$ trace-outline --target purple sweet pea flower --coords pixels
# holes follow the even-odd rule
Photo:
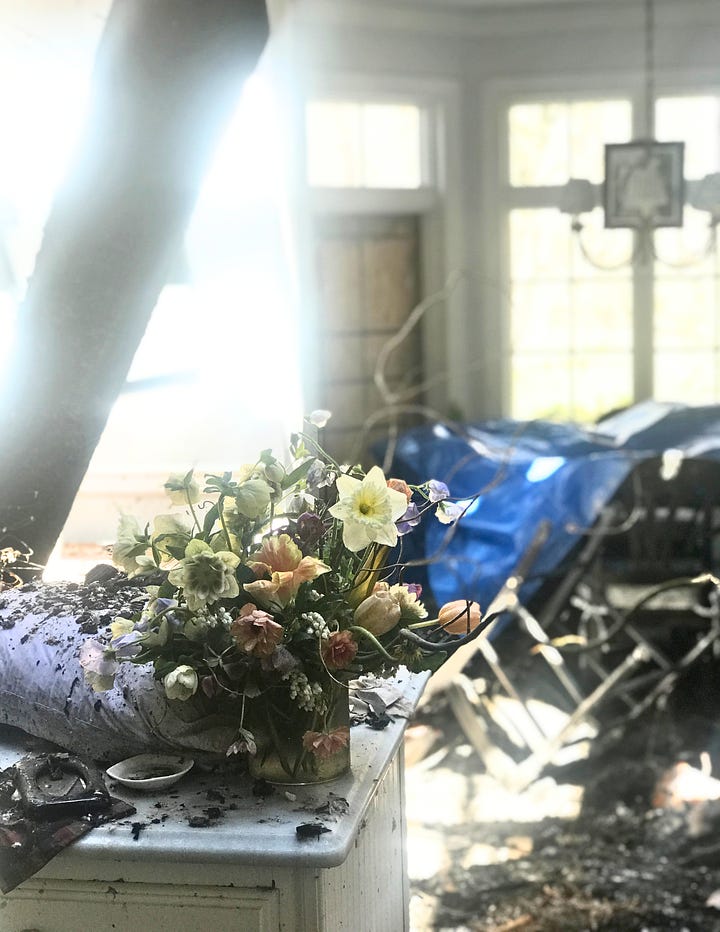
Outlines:
[[[450,491],[448,487],[445,483],[438,480],[430,480],[428,484],[428,494],[430,502],[435,503],[442,501],[450,496]]]
[[[106,647],[99,641],[91,640],[84,643],[81,647],[79,653],[79,661],[84,670],[102,676],[112,676],[117,671],[118,667],[113,651],[108,651]]]
[[[336,476],[336,472],[332,467],[325,464],[319,460],[315,460],[309,469],[306,478],[306,483],[308,491],[315,496],[319,496],[322,490],[329,487],[335,482]]]
[[[135,630],[121,635],[111,640],[111,646],[114,651],[117,658],[121,660],[128,660],[137,656],[141,650],[141,645],[138,643],[141,636],[141,631]]]
[[[416,504],[412,502],[409,503],[406,511],[396,523],[398,535],[402,536],[410,532],[416,526],[420,523],[421,517],[419,510]]]
[[[452,502],[439,502],[436,511],[436,516],[441,523],[446,524],[454,524],[462,515],[464,511],[463,506],[458,503]]]

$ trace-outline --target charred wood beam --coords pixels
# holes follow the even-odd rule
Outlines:
[[[115,0],[97,53],[91,110],[70,171],[54,200],[20,317],[18,339],[8,368],[0,377],[0,526],[26,540],[39,562],[45,562],[61,531],[112,406],[121,389],[192,212],[205,173],[221,133],[237,103],[242,84],[256,64],[267,38],[268,26],[264,0]],[[173,426],[158,419],[158,429],[180,429],[178,419]]]

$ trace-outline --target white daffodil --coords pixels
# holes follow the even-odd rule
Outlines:
[[[343,522],[343,542],[349,551],[358,552],[374,542],[391,546],[396,544],[398,535],[395,523],[407,510],[407,498],[405,494],[388,487],[385,477],[380,467],[374,466],[361,481],[346,475],[340,475],[336,481],[339,497],[338,501],[330,510],[330,514]]]

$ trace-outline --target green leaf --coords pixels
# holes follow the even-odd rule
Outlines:
[[[304,479],[308,472],[313,461],[312,459],[308,459],[286,476],[282,483],[282,489],[285,490],[298,483],[302,479]]]
[[[255,581],[257,578],[255,574],[250,567],[243,563],[240,563],[236,570],[236,577],[239,583],[242,584]]]
[[[156,659],[154,662],[155,673],[157,678],[161,679],[174,670],[178,664],[173,660]]]
[[[434,672],[441,667],[447,658],[446,652],[434,652],[428,655],[423,655],[414,662],[408,665],[412,672],[418,673],[424,671],[429,671]]]
[[[158,598],[174,598],[177,590],[167,579],[159,586],[158,593]]]
[[[218,519],[219,515],[219,509],[217,503],[210,508],[205,517],[203,523],[203,533],[206,539],[209,538],[215,523]]]

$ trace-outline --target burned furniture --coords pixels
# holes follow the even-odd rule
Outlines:
[[[563,425],[494,422],[469,429],[465,438],[433,431],[437,448],[424,447],[418,432],[398,444],[398,456],[419,455],[469,508],[458,531],[443,543],[439,532],[425,539],[426,581],[440,603],[448,579],[465,581],[465,595],[487,605],[495,597],[506,600],[505,612],[492,633],[462,658],[466,665],[451,664],[437,677],[464,732],[490,772],[518,789],[531,783],[549,763],[569,759],[582,742],[619,716],[636,720],[656,703],[666,701],[680,677],[708,658],[720,656],[720,612],[716,577],[720,548],[720,407],[691,408],[647,403],[614,416],[590,432]],[[542,546],[520,580],[516,571],[532,548],[540,526],[547,525]],[[547,706],[561,714],[547,721]]]

